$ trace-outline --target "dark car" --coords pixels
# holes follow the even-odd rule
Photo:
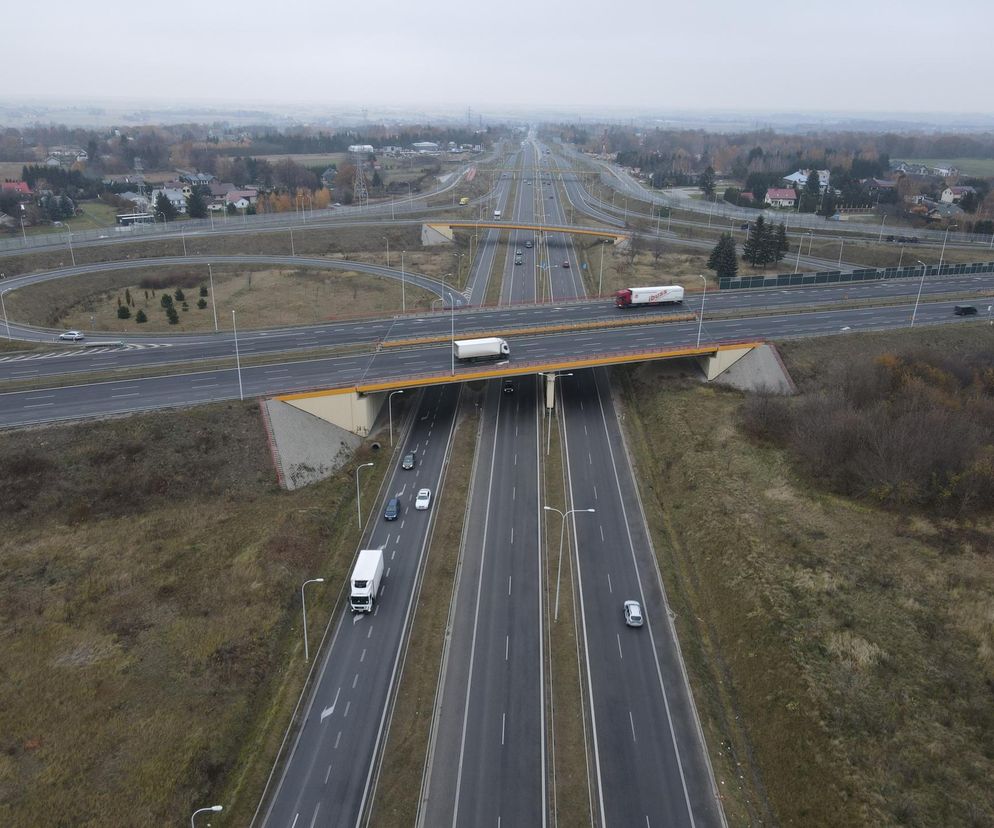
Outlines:
[[[956,305],[954,308],[954,314],[961,316],[973,315],[977,314],[977,308],[972,305]]]
[[[410,470],[414,468],[416,464],[416,456],[414,452],[411,452],[404,455],[402,462],[402,470]]]
[[[399,516],[400,509],[399,498],[390,498],[384,512],[384,518],[389,521],[396,520]]]
[[[525,243],[525,247],[529,249],[533,247],[533,244],[532,240],[527,240]]]
[[[502,386],[502,392],[506,394],[513,393],[515,392],[515,384],[513,380],[509,379],[504,379]]]

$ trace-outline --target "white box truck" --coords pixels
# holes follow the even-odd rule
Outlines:
[[[379,589],[383,572],[383,553],[381,549],[361,549],[350,579],[350,605],[353,612],[372,612]]]
[[[653,287],[636,287],[623,289],[616,292],[615,297],[616,307],[623,308],[638,306],[682,303],[684,296],[684,288],[680,286],[657,286]]]
[[[509,356],[509,345],[505,339],[497,337],[489,337],[464,340],[454,340],[453,345],[454,355],[457,360],[464,361],[477,361],[497,359],[501,359]]]
[[[502,214],[501,210],[497,209],[495,209],[493,215],[494,222],[495,221],[500,221],[501,219]]]

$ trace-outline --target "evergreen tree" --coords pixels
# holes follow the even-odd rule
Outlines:
[[[126,288],[125,295],[125,301],[127,305],[132,306],[134,304],[132,296],[131,296],[129,288]]]
[[[117,314],[118,319],[126,319],[130,318],[130,310],[128,306],[123,304],[118,307]]]
[[[202,298],[200,298],[197,303],[198,310],[199,309],[204,309],[207,307],[207,303],[206,299]]]
[[[208,289],[206,286],[202,285],[199,289],[199,295],[202,297],[207,297],[208,295]]]
[[[141,324],[147,322],[147,317],[143,309],[139,309],[136,314],[135,319],[136,323]]]
[[[187,202],[187,213],[192,218],[207,218],[207,207],[205,199],[198,188],[195,188]]]
[[[733,278],[737,273],[737,259],[734,239],[730,233],[723,233],[712,252],[707,263],[707,267],[715,271],[718,278]]]
[[[177,287],[174,292],[174,297],[176,301],[181,302],[185,300],[185,295],[181,288]]]
[[[177,213],[176,209],[165,194],[160,192],[156,198],[155,205],[156,217],[161,213],[166,221],[176,218]]]
[[[764,256],[768,248],[767,238],[768,232],[764,219],[761,214],[753,224],[743,246],[742,258],[752,266],[757,267],[766,263]]]
[[[699,186],[708,199],[713,199],[715,192],[715,170],[709,165],[699,179]]]
[[[801,195],[800,212],[811,213],[816,211],[821,197],[820,178],[816,169],[810,169]]]
[[[821,205],[819,209],[819,214],[826,217],[830,217],[835,214],[837,204],[835,194],[830,186],[826,190],[821,199]]]
[[[776,244],[774,252],[773,261],[777,262],[781,261],[789,250],[789,243],[786,231],[785,224],[781,223],[777,228],[775,240]]]
[[[166,313],[169,324],[173,325],[178,324],[179,320],[179,316],[174,305],[170,304],[168,308],[166,309]]]

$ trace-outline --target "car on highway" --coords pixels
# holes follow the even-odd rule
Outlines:
[[[414,452],[410,452],[405,454],[402,461],[402,470],[410,470],[414,468],[416,464],[416,455]]]
[[[527,240],[525,243],[525,247],[529,249],[533,248],[533,244],[532,240]]]
[[[400,509],[400,503],[398,498],[394,497],[389,500],[384,512],[384,518],[389,521],[395,520],[399,517]]]
[[[563,268],[569,269],[570,267],[570,262],[567,260],[565,260],[562,265]]]
[[[514,380],[508,378],[504,378],[502,385],[502,392],[506,394],[515,393],[515,385]]]
[[[415,510],[425,510],[429,509],[431,500],[431,490],[427,488],[422,488],[417,493],[415,500]]]
[[[954,314],[960,316],[974,315],[977,314],[977,308],[972,305],[956,305],[954,308]]]
[[[82,332],[74,330],[70,330],[64,332],[59,335],[58,339],[64,341],[79,341],[84,339],[85,337]]]
[[[626,626],[634,627],[641,627],[643,624],[643,617],[641,607],[638,601],[631,600],[624,601],[624,614]]]

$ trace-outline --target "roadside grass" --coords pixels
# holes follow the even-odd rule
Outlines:
[[[545,512],[544,517],[545,627],[547,631],[545,661],[548,679],[547,704],[549,722],[552,786],[550,801],[551,825],[574,826],[595,824],[591,810],[591,784],[587,745],[586,700],[584,696],[575,608],[575,598],[578,587],[574,577],[573,556],[565,542],[558,620],[555,619],[556,583],[561,521],[555,513]],[[566,485],[558,418],[553,418],[549,452],[543,459],[544,503],[565,512],[569,507],[566,501]],[[542,421],[544,429],[551,427],[547,418]]]
[[[101,228],[114,227],[117,222],[116,217],[119,209],[100,201],[94,200],[79,203],[80,214],[70,221],[70,225],[73,230],[90,227]]]
[[[0,637],[0,741],[0,823],[7,825],[76,824],[175,824],[205,802],[223,802],[225,824],[247,824],[305,678],[299,620],[299,585],[305,578],[323,575],[330,582],[311,593],[308,620],[316,637],[326,624],[355,548],[352,466],[326,481],[292,493],[278,490],[257,404],[233,403],[74,425],[0,433],[0,617],[6,634]],[[381,475],[371,474],[362,481],[368,497],[377,490]]]
[[[460,558],[460,547],[477,436],[478,422],[474,400],[478,396],[466,388],[463,394],[450,460],[446,468],[442,494],[436,507],[441,515],[459,515],[460,519],[436,521],[427,558],[422,589],[418,599],[385,749],[371,814],[371,825],[410,826],[416,822],[443,654],[454,582]]]
[[[747,440],[737,425],[743,394],[688,382],[681,366],[647,365],[616,370],[627,408],[626,427],[639,461],[639,481],[726,812],[731,824],[848,825],[852,824],[983,825],[994,820],[994,724],[989,692],[994,683],[994,622],[990,596],[994,590],[994,520],[957,521],[914,512],[894,513],[828,494],[796,473],[785,452]],[[936,349],[949,356],[992,344],[994,332],[982,324],[787,342],[780,349],[802,391],[816,387],[824,364],[868,358],[907,347]]]
[[[198,309],[199,288],[210,286],[206,266],[166,268],[139,268],[82,275],[67,279],[50,280],[15,290],[7,295],[8,312],[18,321],[33,325],[125,333],[214,331],[214,319],[210,295],[204,298],[207,306]],[[221,328],[230,329],[230,310],[236,310],[239,323],[246,328],[315,323],[338,317],[387,314],[400,311],[402,294],[400,281],[352,271],[299,268],[271,268],[261,265],[218,264],[212,267],[216,302]],[[409,308],[426,307],[432,294],[410,283],[404,288]],[[179,316],[178,324],[170,325],[160,299],[182,287],[184,300],[173,300]],[[133,302],[130,319],[120,320],[117,315],[119,304],[127,305],[128,295]],[[144,311],[149,321],[139,324],[134,318],[139,310]],[[161,287],[142,287],[144,279]]]

